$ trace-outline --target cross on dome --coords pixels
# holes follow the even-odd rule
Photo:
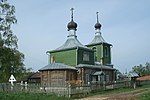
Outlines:
[[[71,22],[68,23],[67,28],[68,26],[68,31],[71,30],[75,30],[76,32],[77,28],[76,30],[77,26],[77,22],[76,24],[73,20],[73,12],[74,8],[69,9],[71,10]]]
[[[101,25],[102,26],[99,22],[98,15],[99,12],[96,12],[97,18],[97,22],[94,27],[95,27],[95,31],[97,29],[101,29]]]

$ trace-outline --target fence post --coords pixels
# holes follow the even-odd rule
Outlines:
[[[106,90],[106,82],[104,80],[103,85],[104,90]]]
[[[27,87],[28,85],[26,81],[25,84],[25,90],[27,91],[28,88]]]
[[[71,95],[71,85],[69,83],[68,90],[68,96],[70,99]]]
[[[23,90],[23,82],[22,80],[20,84],[21,90],[22,92]]]

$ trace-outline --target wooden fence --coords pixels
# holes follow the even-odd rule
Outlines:
[[[86,94],[94,90],[103,90],[112,89],[124,87],[130,87],[131,85],[131,81],[119,81],[121,82],[107,83],[106,84],[104,83],[94,82],[90,84],[82,86],[73,86],[69,85],[65,86],[58,87],[60,86],[52,86],[50,87],[46,86],[42,86],[39,84],[29,84],[25,86],[26,85],[22,85],[19,83],[14,84],[14,86],[10,86],[12,85],[9,83],[0,83],[0,92],[4,92],[2,91],[9,92],[26,92],[43,93],[53,93],[64,96],[71,97],[72,95],[81,94]],[[142,82],[141,85],[145,83],[150,83],[150,81],[148,82]]]

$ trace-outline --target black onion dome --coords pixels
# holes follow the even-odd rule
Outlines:
[[[77,22],[76,24],[72,19],[72,21],[68,23],[67,28],[68,26],[68,31],[72,29],[75,30],[76,30],[77,26]]]
[[[102,26],[99,22],[97,22],[94,27],[96,28],[94,29],[101,29],[101,25]]]

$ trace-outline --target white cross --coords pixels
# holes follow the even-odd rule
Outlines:
[[[12,74],[9,79],[9,81],[13,87],[14,84],[12,83],[16,81],[16,80],[14,76]]]

